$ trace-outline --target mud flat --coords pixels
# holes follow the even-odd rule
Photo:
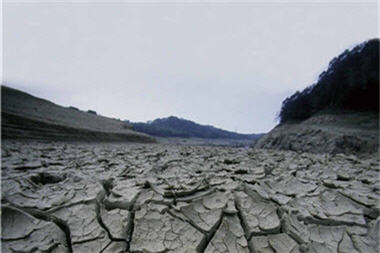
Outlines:
[[[184,146],[152,144],[77,144],[2,141],[2,219],[1,252],[80,252],[131,252],[140,253],[179,252],[210,253],[231,252],[290,253],[303,252],[376,253],[379,249],[379,162],[376,157],[359,158],[355,156],[339,154],[334,155],[238,148]]]

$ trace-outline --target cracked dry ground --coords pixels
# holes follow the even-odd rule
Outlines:
[[[379,216],[379,162],[375,159],[359,159],[354,156],[337,155],[333,156],[279,151],[210,147],[177,146],[154,144],[83,144],[2,142],[2,240],[1,252],[92,252],[142,252],[146,253],[173,252],[217,253],[228,252],[294,253],[299,252],[314,252],[365,253],[378,252]]]

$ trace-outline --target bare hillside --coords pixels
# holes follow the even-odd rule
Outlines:
[[[343,113],[321,113],[301,122],[290,122],[281,124],[257,141],[255,148],[263,148],[289,150],[316,153],[374,153],[378,151],[378,144],[379,138],[378,134],[379,124],[379,118],[377,113],[365,112],[347,112]]]
[[[49,101],[35,97],[31,95],[15,89],[4,86],[1,87],[2,99],[1,104],[2,108],[2,138],[28,138],[65,140],[112,141],[128,141],[151,142],[155,140],[150,136],[133,131],[131,126],[119,120],[113,119],[87,112],[81,111],[75,108],[66,108],[55,104]]]

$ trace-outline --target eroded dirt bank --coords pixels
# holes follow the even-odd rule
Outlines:
[[[379,217],[379,162],[375,158],[359,159],[355,156],[339,155],[326,155],[278,151],[208,147],[198,147],[150,144],[101,144],[27,143],[6,141],[2,143],[2,252],[105,252],[196,252],[255,252],[289,253],[302,252],[358,252],[363,253],[378,252]]]
[[[340,153],[349,154],[369,154],[379,152],[379,113],[367,112],[346,112],[334,113],[330,112],[315,115],[306,120],[299,122],[285,123],[277,126],[257,141],[255,148],[265,149],[288,150],[312,153],[325,153],[336,154]]]

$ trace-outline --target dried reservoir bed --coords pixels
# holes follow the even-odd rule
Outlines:
[[[194,253],[249,252],[287,253],[306,252],[358,252],[363,253],[378,252],[379,232],[379,161],[375,158],[360,158],[344,155],[323,155],[285,151],[258,150],[238,148],[186,146],[155,144],[81,144],[2,141],[2,219],[1,252],[81,252],[133,252],[137,253],[182,252]]]

